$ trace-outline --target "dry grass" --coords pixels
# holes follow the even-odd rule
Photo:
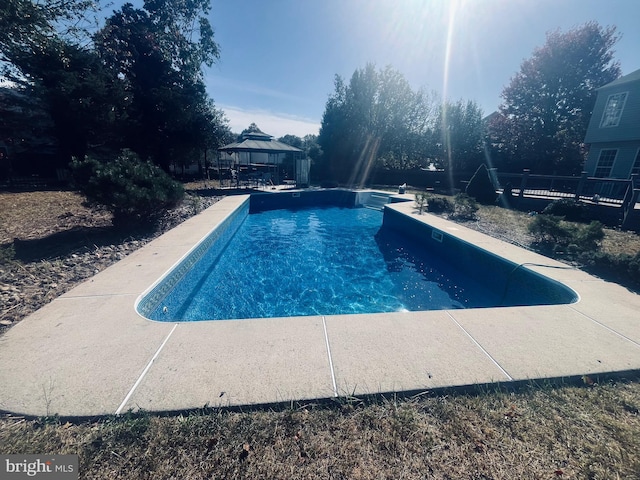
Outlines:
[[[170,416],[147,414],[71,422],[54,418],[28,419],[10,416],[0,417],[0,452],[5,453],[63,453],[80,455],[80,479],[257,479],[371,479],[375,478],[402,479],[627,479],[640,478],[640,382],[632,380],[579,385],[532,385],[519,391],[491,390],[465,394],[441,392],[412,399],[339,400],[328,405],[298,405],[285,408],[239,412],[227,410],[202,411]],[[100,213],[84,209],[78,196],[69,192],[37,192],[30,194],[0,194],[0,243],[14,238],[31,239],[68,229],[107,221]],[[529,241],[526,226],[531,219],[526,214],[482,207],[477,220],[466,225],[523,245]],[[640,247],[639,236],[608,229],[604,248],[631,253]],[[25,263],[16,272],[31,268]]]
[[[15,192],[0,192],[0,335],[8,328],[63,293],[139,248],[154,237],[216,201],[217,196],[188,196],[182,204],[169,212],[163,217],[156,230],[118,230],[111,227],[111,215],[106,211],[85,206],[82,195],[68,191]]]
[[[111,221],[110,214],[85,207],[83,203],[83,197],[76,192],[64,191],[38,191],[17,193],[5,192],[0,192],[0,210],[2,214],[0,218],[0,245],[11,242],[16,238],[23,240],[39,238],[70,229],[76,227],[99,226],[109,226]]]
[[[532,242],[533,238],[528,232],[528,226],[533,218],[526,213],[514,210],[508,210],[495,206],[487,206],[479,205],[480,209],[477,213],[477,220],[474,222],[467,222],[466,224],[471,227],[497,238],[526,247]]]
[[[527,233],[527,228],[533,217],[524,212],[508,210],[495,206],[480,206],[475,228],[483,231],[495,237],[526,246],[533,241],[533,237]],[[610,228],[604,228],[605,236],[600,250],[612,254],[634,254],[640,251],[640,234],[633,232]],[[469,226],[474,227],[473,222]]]
[[[610,229],[605,229],[605,237],[602,243],[602,250],[608,253],[615,254],[627,254],[634,255],[640,251],[640,235],[632,232]]]
[[[530,387],[520,392],[492,391],[469,395],[443,395],[403,400],[379,400],[372,403],[338,402],[331,406],[306,405],[282,410],[245,412],[214,411],[164,417],[143,415],[107,419],[97,422],[67,423],[6,417],[0,421],[0,440],[4,453],[52,452],[80,455],[81,479],[209,479],[317,479],[431,478],[444,479],[592,479],[638,478],[640,474],[640,383],[610,383],[602,385],[553,387],[549,386]]]
[[[528,226],[534,218],[527,213],[515,210],[509,210],[496,206],[479,205],[479,210],[474,221],[464,222],[464,225],[505,241],[528,248],[534,239],[527,231]],[[605,227],[604,229],[605,235],[601,248],[602,251],[611,254],[628,254],[633,255],[640,251],[640,233]]]

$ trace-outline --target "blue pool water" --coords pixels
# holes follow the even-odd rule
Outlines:
[[[474,279],[446,261],[442,255],[382,225],[383,212],[364,208],[327,207],[295,210],[272,210],[248,215],[222,253],[211,257],[205,254],[148,316],[155,320],[176,321],[218,320],[222,319],[393,312],[496,306],[505,294],[502,288],[487,289],[487,283]]]

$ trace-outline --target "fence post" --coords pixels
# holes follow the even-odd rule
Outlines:
[[[526,187],[528,179],[529,173],[530,175],[530,170],[528,169],[523,169],[523,175],[521,181],[519,192],[519,199],[522,199],[524,196],[524,191]]]
[[[633,224],[633,217],[636,215],[635,210],[635,205],[639,199],[640,193],[640,189],[633,189],[630,199],[630,203],[624,208],[623,212],[622,229],[629,229],[629,226]],[[634,185],[632,181],[630,188]]]
[[[640,175],[634,173],[631,177],[622,205],[622,228],[626,230],[634,214],[634,209],[637,202],[640,191],[640,183],[639,181]]]
[[[578,184],[575,195],[575,201],[579,201],[586,182],[588,176],[588,172],[584,171],[581,173],[581,177],[578,183]]]
[[[634,189],[634,181],[633,176],[628,183],[628,184],[622,203],[622,207],[623,215],[626,215],[626,212],[627,208],[631,201],[633,195]]]

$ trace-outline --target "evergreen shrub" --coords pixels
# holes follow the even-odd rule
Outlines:
[[[86,196],[89,203],[103,206],[113,213],[113,223],[117,226],[127,226],[153,223],[164,211],[177,205],[184,196],[184,190],[181,184],[175,181],[164,171],[149,161],[143,161],[133,152],[124,149],[114,160],[102,161],[90,157],[83,161],[73,160],[72,165],[73,178],[77,186]]]
[[[549,214],[539,214],[541,215],[536,215],[528,226],[528,230],[534,237],[536,242],[541,243],[553,243],[563,245],[569,244],[572,236],[568,229],[562,224],[563,217]]]
[[[564,217],[565,220],[579,222],[587,218],[587,207],[584,203],[571,199],[558,199],[548,204],[542,212],[544,214],[549,214]]]
[[[454,205],[448,198],[442,197],[431,196],[428,198],[428,202],[427,211],[434,213],[454,213]]]
[[[465,193],[474,198],[478,203],[490,205],[495,203],[498,195],[492,181],[488,170],[485,164],[481,164],[476,171],[470,180],[466,188]]]
[[[620,284],[630,288],[636,291],[640,291],[640,251],[634,255],[624,254],[611,254],[599,251],[589,251],[580,253],[579,260],[587,271],[600,277]]]
[[[572,243],[576,244],[579,249],[585,251],[595,251],[599,248],[604,237],[603,225],[597,221],[593,221],[588,224],[589,225],[578,227],[573,236]]]
[[[462,220],[472,220],[476,218],[476,213],[479,208],[475,199],[469,195],[462,193],[458,193],[454,198],[454,207],[452,217]]]
[[[576,255],[580,252],[597,251],[604,237],[604,232],[602,224],[597,221],[592,221],[589,225],[583,226],[565,222],[563,217],[549,214],[541,214],[534,217],[528,228],[529,232],[534,236],[536,242],[543,244],[553,245],[554,252],[559,253],[561,252]]]

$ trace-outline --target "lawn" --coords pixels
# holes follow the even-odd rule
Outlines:
[[[224,478],[349,479],[387,478],[498,479],[595,479],[640,478],[640,383],[634,378],[585,378],[578,384],[530,384],[514,390],[500,387],[430,392],[415,398],[344,398],[324,403],[296,403],[261,409],[205,410],[166,415],[146,413],[95,419],[25,418],[9,415],[0,418],[0,451],[4,453],[40,453],[79,454],[81,479],[171,478],[192,479]],[[35,309],[149,241],[159,232],[113,233],[108,214],[83,206],[81,197],[72,192],[35,192],[27,193],[0,193],[0,244],[4,244],[0,258],[0,320],[9,328]],[[496,207],[481,208],[477,220],[465,224],[505,240],[527,246],[531,240],[526,230],[530,217],[525,213],[507,211]],[[602,248],[613,253],[640,251],[639,235],[607,229]],[[193,196],[164,223],[162,230],[212,202],[215,198]]]

